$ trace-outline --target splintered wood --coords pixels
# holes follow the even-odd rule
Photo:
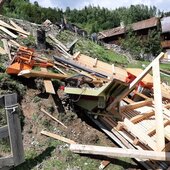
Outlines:
[[[161,87],[159,65],[160,59],[162,59],[165,53],[161,53],[144,71],[140,73],[132,83],[125,90],[120,92],[113,101],[107,109],[107,110],[113,114],[113,117],[105,117],[99,115],[98,119],[99,123],[95,123],[100,127],[101,126],[100,122],[103,125],[102,130],[106,132],[106,130],[112,133],[107,133],[111,138],[119,143],[121,147],[125,148],[132,149],[124,153],[124,149],[120,149],[117,153],[109,154],[106,152],[112,148],[108,148],[101,151],[100,148],[94,148],[90,146],[88,152],[86,149],[86,145],[79,149],[77,144],[75,149],[71,145],[70,149],[74,152],[79,153],[86,153],[103,155],[111,157],[117,156],[130,157],[142,159],[147,159],[147,162],[143,164],[147,169],[159,169],[161,166],[161,169],[167,169],[169,165],[164,162],[160,162],[156,160],[169,160],[170,150],[170,103],[163,104],[162,101]],[[134,92],[133,90],[136,85],[151,70],[153,71],[153,84],[154,100],[138,92]],[[140,101],[136,102],[128,98],[128,94],[132,92],[136,95],[140,97]],[[119,114],[121,121],[118,121],[114,118]],[[119,105],[118,109],[112,109]],[[121,105],[117,103],[122,102]],[[130,154],[126,153],[130,151]],[[106,128],[103,130],[104,126]],[[93,121],[96,122],[96,120]]]

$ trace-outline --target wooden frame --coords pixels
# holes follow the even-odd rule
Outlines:
[[[155,110],[154,108],[155,114],[155,118],[156,122],[155,126],[156,132],[156,145],[151,141],[150,140],[149,136],[144,134],[142,136],[142,132],[138,130],[141,130],[139,129],[135,129],[135,127],[132,122],[131,122],[126,119],[124,123],[128,123],[126,125],[128,126],[128,130],[130,129],[131,132],[143,141],[148,141],[146,142],[153,150],[158,151],[162,151],[165,147],[165,135],[164,128],[163,115],[162,98],[161,89],[160,72],[160,68],[159,63],[161,58],[162,59],[164,57],[164,53],[160,53],[156,59],[148,65],[144,71],[130,84],[128,88],[127,88],[115,98],[115,99],[107,108],[108,111],[111,111],[113,107],[114,107],[126,96],[133,90],[136,86],[148,73],[148,72],[152,70],[153,74],[154,100]],[[146,104],[148,99],[145,101],[144,101],[132,104],[125,106],[123,106],[120,110],[124,111],[130,108],[134,109],[141,106],[141,105]]]
[[[8,94],[10,95],[1,96],[1,98],[0,105],[4,107],[5,107],[7,119],[7,125],[4,126],[0,128],[0,139],[4,138],[9,136],[11,149],[11,155],[7,157],[4,157],[0,158],[0,168],[14,166],[16,166],[24,162],[24,150],[22,140],[22,136],[20,122],[17,109],[18,109],[17,99],[17,95],[15,94]]]

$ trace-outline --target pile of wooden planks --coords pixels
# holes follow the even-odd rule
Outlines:
[[[98,115],[98,119],[96,121],[90,114],[89,116],[99,127],[117,143],[123,148],[127,148],[127,150],[115,148],[103,147],[96,146],[76,145],[74,144],[70,146],[70,150],[76,153],[81,153],[102,155],[112,157],[120,156],[123,157],[131,157],[136,159],[141,162],[148,169],[167,169],[169,165],[165,162],[161,161],[170,161],[170,103],[163,104],[162,99],[159,64],[160,60],[164,57],[164,53],[161,53],[149,66],[134,79],[127,88],[115,96],[115,100],[107,106],[107,111],[113,115],[111,116]],[[136,102],[128,98],[128,96],[134,89],[137,83],[146,76],[152,69],[153,75],[153,99],[148,97],[143,94],[137,93],[143,99],[137,102]],[[119,122],[116,118],[117,114],[119,118]]]

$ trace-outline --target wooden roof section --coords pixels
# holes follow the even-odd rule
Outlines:
[[[134,23],[132,25],[128,25],[135,31],[145,29],[155,27],[158,25],[159,21],[160,20],[156,17],[152,17],[152,18],[145,20]],[[102,39],[108,37],[110,37],[123,34],[126,32],[126,27],[122,27],[120,26],[115,28],[114,28],[100,32],[99,33],[99,37],[97,38]]]

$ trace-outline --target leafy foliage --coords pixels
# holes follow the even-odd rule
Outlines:
[[[27,0],[7,0],[3,7],[3,14],[11,17],[24,19],[32,22],[41,23],[47,19],[51,20],[53,23],[60,22],[63,17],[63,15],[66,16],[67,20],[70,22],[75,23],[80,26],[84,28],[90,33],[119,26],[119,25],[122,20],[126,24],[128,24],[146,19],[147,19],[161,13],[155,6],[151,7],[149,7],[145,5],[132,5],[129,7],[121,7],[114,10],[110,10],[106,8],[102,8],[98,6],[96,7],[89,5],[80,10],[75,9],[71,10],[68,6],[64,12],[62,9],[56,8],[46,8],[39,6],[38,2],[35,1],[33,5]]]
[[[135,59],[142,59],[141,54],[152,54],[153,56],[157,56],[162,50],[160,42],[160,31],[152,30],[149,31],[148,35],[144,37],[136,36],[136,34],[130,29],[126,35],[125,39],[121,40],[120,41],[122,46],[129,51],[133,55]]]

